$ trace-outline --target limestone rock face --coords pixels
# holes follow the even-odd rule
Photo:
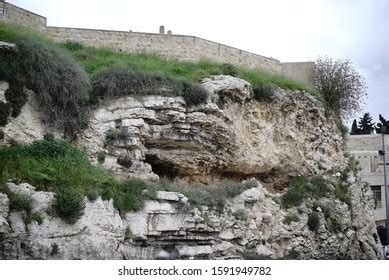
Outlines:
[[[309,199],[299,207],[299,211],[295,208],[287,209],[281,208],[274,198],[274,194],[270,193],[257,181],[257,187],[248,190],[228,201],[223,213],[219,213],[207,207],[193,208],[184,200],[182,194],[170,192],[159,192],[156,200],[148,200],[139,212],[129,212],[122,216],[114,209],[112,201],[104,201],[99,198],[93,202],[87,201],[84,213],[78,222],[72,225],[67,224],[59,218],[51,216],[49,211],[54,195],[37,191],[30,185],[8,183],[8,188],[12,191],[31,195],[34,209],[42,215],[44,221],[39,225],[35,220],[26,225],[25,213],[10,211],[9,202],[5,194],[0,194],[0,259],[234,259],[243,258],[249,252],[268,258],[278,259],[283,258],[320,259],[382,259],[382,253],[373,221],[369,221],[363,211],[372,212],[372,194],[370,189],[364,189],[357,180],[349,189],[353,192],[352,210],[344,203],[332,198],[321,199],[321,203],[331,203],[332,218],[339,220],[340,231],[329,230],[329,220],[325,218],[320,209],[312,210],[312,203]],[[308,216],[312,211],[316,211],[320,218],[320,225],[317,231],[310,230],[307,224]],[[285,223],[285,217],[291,213],[298,215],[298,220],[290,223]],[[244,218],[234,215],[238,210],[245,213]]]
[[[251,85],[245,81],[231,76],[218,76],[204,79],[202,86],[210,92],[210,100],[204,105],[187,108],[182,97],[147,96],[140,98],[126,97],[108,102],[94,111],[89,128],[84,131],[78,140],[78,144],[89,152],[92,160],[96,162],[99,154],[105,154],[104,166],[116,172],[124,177],[133,176],[149,179],[157,179],[158,175],[177,176],[206,183],[227,176],[242,178],[252,175],[272,174],[277,175],[319,174],[343,166],[342,142],[335,123],[325,117],[323,108],[316,99],[300,91],[276,89],[273,100],[259,102],[254,99]]]
[[[45,128],[42,122],[39,108],[35,96],[33,92],[25,89],[27,91],[28,99],[27,103],[23,106],[20,114],[15,118],[9,118],[7,124],[4,126],[0,126],[0,130],[4,131],[4,140],[11,139],[15,140],[19,142],[31,142],[37,139],[42,139],[45,132]],[[8,83],[0,81],[0,102],[7,102],[5,98],[5,92],[9,87]],[[1,144],[2,139],[0,139]]]
[[[237,179],[261,178],[261,182],[254,179],[250,181],[250,188],[228,200],[222,213],[207,206],[193,207],[182,193],[157,191],[155,200],[148,200],[140,211],[124,213],[121,217],[111,201],[104,201],[100,198],[93,202],[87,201],[83,216],[76,223],[71,225],[52,215],[51,206],[55,198],[54,193],[38,191],[30,184],[7,182],[9,191],[26,194],[33,199],[33,211],[41,214],[44,222],[30,221],[24,211],[14,211],[6,194],[0,193],[0,259],[210,259],[229,259],[244,258],[248,253],[267,258],[338,259],[382,259],[382,254],[373,218],[373,197],[370,188],[364,188],[358,176],[348,174],[348,191],[351,198],[351,208],[334,195],[335,189],[330,191],[330,196],[318,199],[307,198],[300,206],[287,209],[281,207],[279,202],[288,178],[299,175],[321,175],[329,180],[339,177],[346,164],[343,154],[343,144],[334,120],[327,118],[319,101],[303,92],[276,88],[271,99],[256,94],[255,98],[250,83],[230,76],[216,76],[203,80],[202,85],[211,95],[206,104],[188,108],[181,97],[152,96],[136,97],[131,96],[108,101],[92,112],[90,124],[78,137],[77,144],[86,150],[93,162],[113,171],[120,177],[137,177],[156,181],[162,175],[207,183],[226,177]],[[17,118],[8,120],[7,125],[0,128],[5,133],[5,141],[12,139],[24,142],[42,138],[46,129],[40,120],[39,111],[32,95]],[[308,218],[313,214],[317,217],[318,225],[315,230],[308,228]],[[4,95],[7,85],[0,82],[0,101],[5,102]],[[331,211],[330,217],[322,206],[326,205]]]

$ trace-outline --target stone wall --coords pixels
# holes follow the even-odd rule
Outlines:
[[[0,9],[4,9],[6,15],[2,20],[36,29],[44,33],[48,36],[59,42],[72,41],[81,42],[87,45],[97,47],[109,47],[118,50],[130,52],[139,51],[155,52],[165,56],[185,60],[196,61],[202,58],[210,59],[219,62],[224,62],[239,65],[244,65],[251,68],[261,68],[271,72],[281,74],[282,72],[282,65],[278,60],[259,55],[215,42],[193,36],[149,33],[118,31],[87,29],[75,28],[53,27],[46,26],[46,18],[5,2],[0,2]]]
[[[46,34],[50,37],[59,42],[74,41],[83,43],[90,46],[99,47],[108,47],[123,51],[130,52],[138,51],[155,52],[165,56],[179,59],[195,61],[206,58],[219,62],[226,62],[239,65],[244,65],[251,68],[262,68],[274,73],[281,73],[282,69],[282,65],[278,60],[272,59],[225,45],[193,36],[160,34],[133,32],[115,31],[73,28],[55,27],[46,27]]]
[[[4,2],[0,2],[0,10],[4,10],[4,14],[3,18],[0,18],[0,22],[4,20],[10,23],[14,24],[18,24],[39,30],[40,31],[44,31],[46,24],[46,18],[16,6],[9,3]]]
[[[315,88],[314,87],[313,81],[311,76],[311,72],[314,66],[314,62],[289,62],[287,63],[282,63],[282,74],[291,78],[295,80],[303,83],[311,87],[311,88]]]

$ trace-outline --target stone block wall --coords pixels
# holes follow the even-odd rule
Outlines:
[[[313,66],[313,62],[304,62],[282,63],[276,59],[270,58],[225,45],[193,36],[165,34],[117,31],[89,29],[56,27],[47,26],[45,17],[33,13],[6,2],[0,2],[0,11],[4,9],[4,16],[2,20],[12,23],[18,24],[32,28],[44,33],[55,41],[60,42],[73,41],[80,42],[93,47],[107,47],[127,52],[143,51],[148,52],[154,52],[165,56],[182,60],[197,61],[204,58],[219,62],[245,66],[251,68],[260,68],[276,74],[282,74],[305,84],[313,87],[313,84],[309,77],[309,69]]]
[[[204,39],[192,36],[160,34],[118,31],[98,30],[74,28],[52,27],[46,27],[46,34],[50,37],[59,42],[74,41],[80,42],[90,46],[99,47],[108,47],[123,51],[130,52],[138,51],[155,52],[168,57],[185,60],[196,61],[205,58],[220,62],[226,62],[239,65],[244,65],[251,68],[262,68],[268,71],[281,74],[282,68],[281,63],[277,60],[269,58]]]
[[[282,63],[282,74],[311,87],[312,88],[314,88],[314,84],[311,76],[311,72],[314,67],[314,62],[289,62],[287,63]]]
[[[36,29],[39,31],[44,31],[46,27],[46,18],[16,6],[6,2],[0,2],[0,10],[2,10],[4,14],[2,18],[0,18],[0,22],[2,21],[6,21],[13,24],[19,24],[31,28]]]
[[[54,27],[46,26],[46,18],[28,11],[6,2],[0,2],[0,9],[4,9],[4,20],[10,23],[18,24],[32,28],[44,33],[53,39],[58,42],[73,41],[80,42],[90,46],[99,47],[107,47],[128,52],[140,51],[155,52],[168,57],[184,60],[196,61],[205,58],[219,62],[223,62],[246,66],[252,68],[261,68],[271,72],[281,74],[282,70],[282,65],[278,60],[266,57],[197,37],[192,36],[150,33],[133,32],[101,30],[74,28]]]

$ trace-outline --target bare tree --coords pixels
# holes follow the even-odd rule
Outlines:
[[[366,96],[366,86],[364,78],[356,71],[352,63],[348,60],[333,59],[326,57],[320,57],[316,60],[313,72],[313,80],[316,88],[322,95],[329,110],[333,112],[339,117],[346,119],[352,116],[358,111],[360,110]]]

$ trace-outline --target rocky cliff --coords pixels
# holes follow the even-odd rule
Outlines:
[[[37,191],[31,185],[7,183],[12,191],[29,195],[34,199],[33,209],[43,214],[41,223],[34,221],[27,224],[23,212],[14,212],[9,210],[9,201],[6,195],[0,194],[0,258],[5,259],[152,259],[161,258],[184,259],[233,259],[237,258],[310,259],[381,259],[382,254],[376,233],[374,221],[369,219],[369,215],[373,215],[373,198],[367,188],[363,188],[360,182],[352,182],[350,189],[353,196],[351,211],[345,203],[339,203],[332,197],[319,201],[331,207],[332,217],[339,222],[339,230],[333,231],[322,208],[309,199],[297,209],[284,209],[277,202],[277,195],[266,190],[258,181],[250,181],[253,187],[228,201],[223,214],[207,207],[191,208],[183,194],[172,192],[158,192],[156,200],[146,201],[144,208],[137,212],[129,212],[122,216],[113,207],[112,200],[104,201],[99,198],[93,202],[87,200],[84,214],[76,224],[70,225],[50,214],[50,206],[54,198],[54,193]],[[311,213],[317,213],[319,220],[317,229],[313,232],[307,224]],[[288,222],[291,215],[299,218]]]
[[[278,89],[270,90],[253,90],[248,82],[229,76],[216,76],[203,80],[202,85],[210,94],[208,103],[188,108],[181,97],[169,97],[158,95],[124,97],[106,102],[93,111],[89,127],[78,136],[77,145],[86,150],[93,162],[113,171],[121,178],[134,177],[156,181],[163,176],[208,184],[223,178],[246,181],[252,187],[226,201],[224,212],[205,206],[194,207],[183,194],[172,192],[158,192],[155,199],[146,201],[144,208],[137,212],[130,212],[120,215],[110,200],[87,201],[83,216],[76,224],[70,225],[51,214],[50,207],[54,193],[38,191],[28,184],[7,183],[11,191],[28,194],[34,199],[33,208],[43,214],[42,222],[23,220],[23,213],[10,210],[8,197],[2,193],[0,201],[1,258],[116,259],[147,259],[160,257],[164,254],[170,258],[248,258],[253,257],[327,259],[341,258],[368,259],[383,258],[372,214],[374,203],[370,189],[365,187],[353,173],[346,171],[347,161],[343,154],[343,143],[334,120],[327,117],[320,102],[304,92]],[[27,141],[42,138],[47,129],[39,121],[40,117],[34,101],[34,94],[29,91],[29,99],[18,117],[9,119],[7,124],[1,128],[4,133],[3,143],[10,140]],[[319,175],[328,180],[328,194],[321,196],[307,195],[301,203],[288,207],[281,203],[291,177]],[[344,185],[349,200],[339,199],[338,184]]]
[[[187,108],[182,97],[147,96],[142,98],[126,97],[111,101],[94,111],[89,128],[84,131],[79,140],[79,145],[87,150],[96,163],[99,154],[105,154],[105,166],[125,176],[138,176],[144,178],[157,179],[157,175],[185,177],[190,180],[205,182],[226,177],[234,177],[240,179],[251,176],[279,178],[304,174],[319,174],[341,168],[344,163],[342,151],[342,141],[334,122],[327,120],[320,102],[304,92],[276,89],[273,96],[259,101],[254,99],[251,85],[243,80],[227,76],[218,76],[204,80],[202,84],[211,94],[210,100],[204,105]],[[111,135],[113,139],[106,139]]]

